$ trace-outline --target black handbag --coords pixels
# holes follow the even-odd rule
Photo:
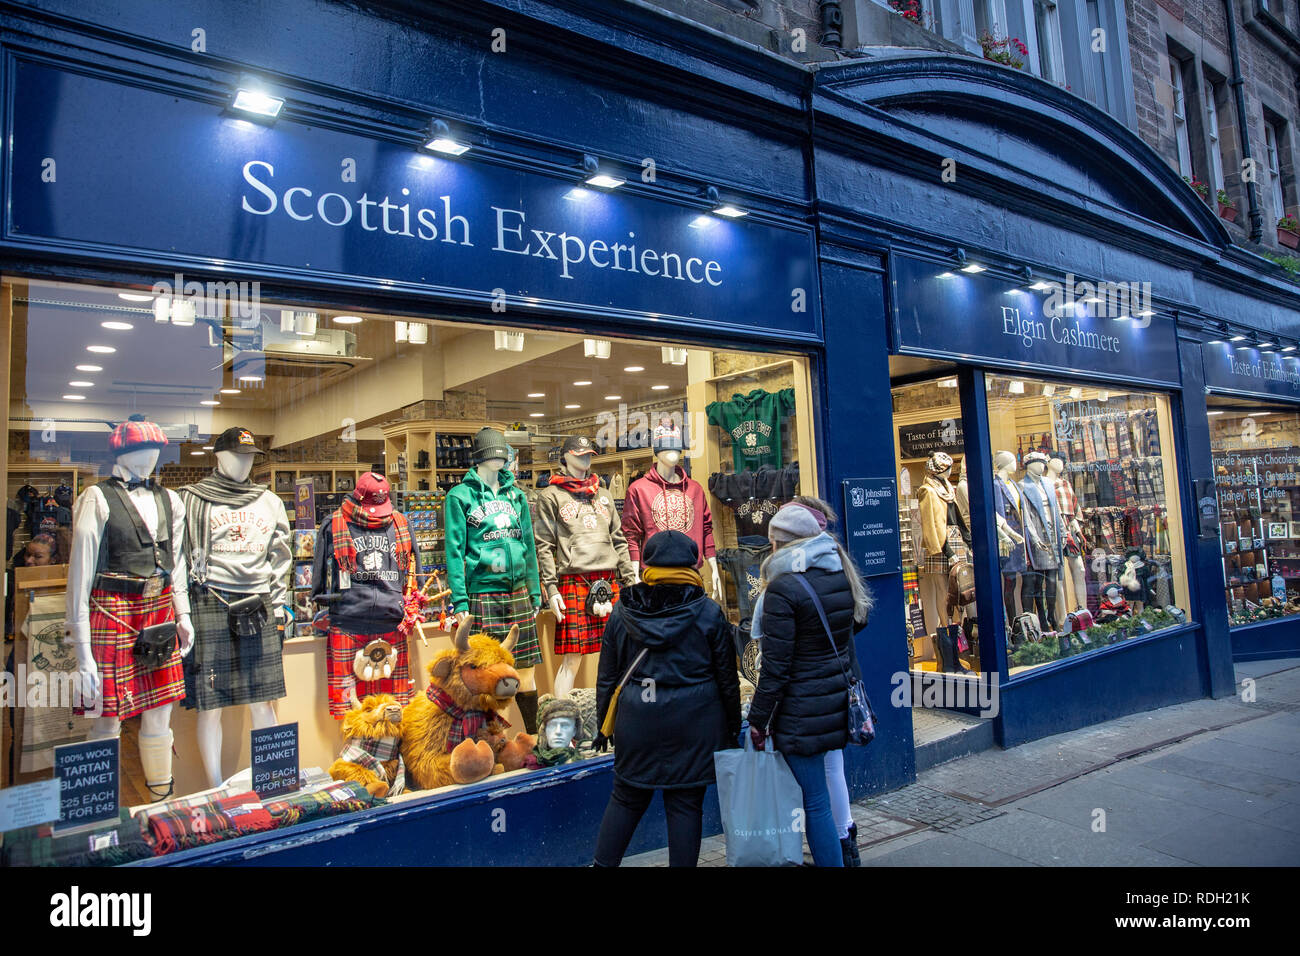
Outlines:
[[[227,607],[229,630],[233,639],[260,637],[265,627],[268,616],[262,596],[257,594],[248,595],[232,600],[227,600],[216,591],[210,589],[209,593]]]
[[[143,628],[139,633],[133,647],[133,655],[139,668],[150,671],[160,668],[167,664],[177,647],[177,628],[175,620]]]

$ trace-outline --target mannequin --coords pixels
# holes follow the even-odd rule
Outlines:
[[[589,470],[594,447],[587,437],[574,436],[565,440],[561,450],[562,466],[537,497],[535,535],[540,578],[556,621],[555,650],[561,661],[554,682],[555,697],[565,698],[573,689],[583,654],[598,653],[605,620],[617,600],[619,583],[626,587],[636,583],[636,573],[613,499]],[[611,589],[609,599],[588,610],[588,596],[592,588]]]
[[[542,698],[539,716],[540,733],[534,747],[525,765],[531,769],[562,764],[579,758],[580,754],[574,743],[579,721],[579,703],[572,698],[566,697],[555,698],[548,695]]]
[[[994,456],[994,493],[996,522],[999,544],[1002,589],[1006,626],[1010,627],[1023,610],[1020,601],[1021,579],[1027,567],[1027,554],[1023,529],[1022,500],[1018,484],[1009,476],[1016,462],[1014,454],[1008,451],[997,451]],[[1013,633],[1013,641],[1019,637]]]
[[[948,476],[953,464],[951,456],[938,451],[928,458],[925,465],[926,477],[917,491],[922,528],[922,545],[926,558],[920,568],[919,579],[923,613],[928,631],[932,621],[938,622],[933,630],[941,670],[966,670],[957,660],[958,625],[953,625],[947,612],[947,599],[950,569],[967,559],[970,536]]]
[[[515,696],[527,733],[536,734],[537,697],[535,667],[542,659],[535,621],[542,604],[532,523],[526,494],[516,486],[513,472],[505,466],[512,456],[502,431],[485,427],[475,435],[472,452],[473,467],[447,496],[444,512],[448,561],[448,581],[458,625],[473,616],[483,631],[503,642],[513,626],[519,630],[512,652],[521,687]]]
[[[135,415],[115,427],[108,441],[115,458],[112,477],[88,488],[75,502],[67,591],[67,631],[76,653],[83,706],[88,709],[100,700],[102,712],[91,726],[91,740],[120,736],[121,720],[140,714],[139,752],[146,785],[152,795],[161,800],[172,794],[172,733],[170,729],[171,704],[185,696],[181,657],[191,652],[194,636],[186,588],[172,585],[187,580],[184,549],[185,509],[179,497],[150,479],[167,439],[159,426]],[[132,651],[141,628],[175,621],[178,646],[161,666],[150,670],[138,665]]]
[[[256,454],[263,454],[250,431],[236,426],[225,431],[213,442],[217,464],[212,476],[181,489],[187,516],[191,602],[196,633],[195,653],[186,658],[186,707],[198,709],[197,731],[200,754],[210,787],[219,785],[225,777],[221,765],[224,709],[247,704],[253,729],[272,727],[277,721],[273,701],[285,695],[280,628],[292,625],[287,580],[292,559],[291,534],[284,502],[265,487],[248,481]],[[228,604],[259,595],[263,605],[239,621],[229,611]]]
[[[1054,488],[1065,533],[1065,546],[1063,556],[1063,571],[1059,591],[1068,612],[1087,607],[1087,587],[1082,552],[1087,546],[1077,517],[1078,511],[1077,498],[1072,484],[1064,474],[1065,463],[1060,457],[1054,457],[1049,460],[1047,469]]]
[[[311,599],[328,610],[327,683],[329,714],[340,720],[358,705],[358,699],[370,694],[392,694],[402,705],[409,702],[412,692],[408,635],[419,619],[422,601],[416,583],[416,562],[406,516],[393,509],[389,483],[383,475],[368,471],[358,477],[355,488],[316,530]],[[377,673],[365,665],[366,659],[383,661]]]
[[[1039,450],[1024,455],[1025,473],[1019,485],[1023,499],[1024,528],[1026,533],[1028,566],[1024,575],[1021,598],[1024,609],[1037,613],[1043,632],[1057,629],[1057,582],[1063,558],[1064,530],[1054,489],[1045,475],[1048,456]]]
[[[682,442],[680,429],[666,418],[656,428],[653,435],[655,465],[646,475],[631,483],[625,500],[621,521],[632,561],[639,575],[641,551],[649,538],[659,531],[679,530],[691,537],[709,570],[706,576],[709,590],[714,600],[721,602],[723,593],[712,530],[712,517],[702,486],[687,475],[680,465]]]

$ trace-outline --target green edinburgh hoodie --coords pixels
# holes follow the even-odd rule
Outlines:
[[[446,498],[444,517],[448,578],[455,613],[469,609],[468,595],[490,592],[510,592],[525,583],[535,606],[540,606],[541,598],[531,517],[525,493],[516,486],[512,472],[502,469],[499,473],[499,490],[495,494],[480,478],[476,469],[471,469]]]

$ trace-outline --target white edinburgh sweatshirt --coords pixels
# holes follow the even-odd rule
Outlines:
[[[248,505],[237,509],[215,503],[210,506],[210,545],[207,557],[207,582],[217,587],[244,593],[270,593],[273,607],[288,605],[287,577],[292,560],[290,525],[283,500],[268,490]]]

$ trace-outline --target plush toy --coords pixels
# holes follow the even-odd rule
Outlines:
[[[456,631],[453,648],[439,653],[429,666],[430,681],[425,693],[415,695],[403,712],[401,753],[412,789],[428,789],[475,782],[505,770],[493,745],[509,725],[501,714],[519,688],[519,677],[513,666],[512,648],[518,636],[518,627],[512,628],[503,644],[484,634],[471,634],[471,622],[468,618]]]
[[[1132,616],[1132,611],[1124,597],[1119,584],[1111,583],[1104,588],[1103,597],[1099,604],[1096,620],[1099,624],[1112,623]]]
[[[342,732],[347,746],[329,768],[329,774],[334,780],[359,782],[375,797],[395,796],[403,791],[405,782],[404,766],[400,752],[403,708],[392,695],[368,695],[360,702],[354,701],[354,707],[342,720]]]

